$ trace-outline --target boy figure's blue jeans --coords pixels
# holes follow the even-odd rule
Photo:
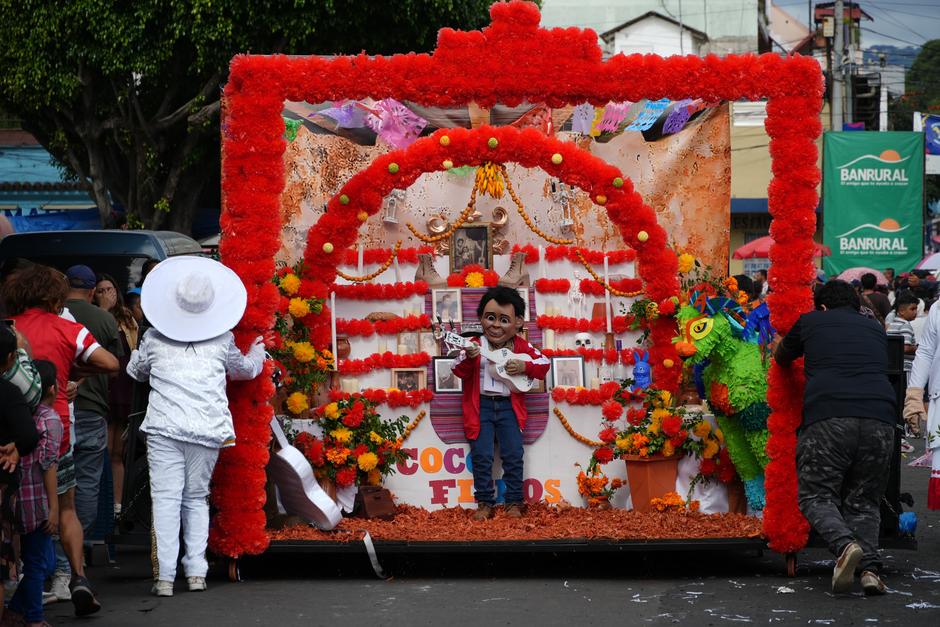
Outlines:
[[[40,622],[44,620],[43,603],[43,589],[45,580],[52,575],[55,565],[55,558],[51,536],[41,529],[20,536],[21,552],[21,557],[23,564],[23,578],[20,582],[14,595],[10,602],[10,608],[23,615],[27,623]]]
[[[523,438],[509,397],[480,396],[480,427],[478,439],[470,441],[471,457],[474,480],[474,495],[477,502],[493,505],[496,501],[492,470],[494,455],[494,440],[499,442],[505,488],[505,503],[510,504],[523,504]]]

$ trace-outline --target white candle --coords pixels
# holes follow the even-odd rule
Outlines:
[[[401,355],[406,355],[407,353],[407,346],[404,344],[398,344],[398,354]]]
[[[606,329],[607,333],[612,333],[612,321],[610,297],[610,290],[605,288],[605,307]],[[604,260],[604,280],[606,285],[609,286],[609,265],[608,258],[605,253]]]
[[[364,262],[364,246],[360,243],[358,246],[358,260],[357,264],[358,270],[358,274],[361,275],[363,274]]]
[[[545,349],[554,350],[555,346],[555,339],[554,330],[548,329],[544,331],[543,338],[543,345]]]
[[[546,268],[545,251],[544,247],[540,245],[539,248],[539,266],[540,274],[541,278],[546,278],[547,274]]]
[[[401,274],[399,261],[397,255],[393,259],[395,278],[396,283],[401,283]]]
[[[600,386],[600,382],[598,378],[597,377],[593,377],[591,381],[591,389],[598,389]]]
[[[338,366],[337,349],[336,313],[335,304],[336,300],[334,291],[330,296],[331,322],[332,344],[332,350],[334,358],[333,367],[335,370]]]
[[[383,354],[388,351],[387,350],[387,343],[385,339],[379,339],[378,342],[378,348],[377,352],[381,354]]]

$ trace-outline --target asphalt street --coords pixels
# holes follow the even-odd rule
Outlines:
[[[92,618],[76,619],[68,602],[47,607],[47,619],[54,625],[296,625],[534,625],[657,624],[722,625],[736,623],[769,623],[827,625],[940,625],[940,512],[928,512],[924,503],[929,470],[906,467],[902,471],[902,490],[913,493],[918,519],[918,551],[885,550],[889,595],[865,598],[858,588],[854,594],[834,596],[828,591],[833,560],[825,550],[813,549],[800,553],[797,577],[786,577],[784,558],[771,552],[674,552],[537,555],[504,554],[443,556],[378,556],[390,580],[377,579],[365,556],[271,555],[243,561],[241,583],[229,583],[220,562],[211,574],[207,593],[188,593],[182,580],[177,581],[176,597],[158,599],[150,595],[149,552],[141,548],[121,548],[116,565],[91,566],[88,573],[98,589],[104,609]]]

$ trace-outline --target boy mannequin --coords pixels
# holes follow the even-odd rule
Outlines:
[[[479,507],[472,518],[480,522],[492,516],[496,498],[492,474],[494,440],[499,442],[505,486],[506,515],[517,518],[522,516],[523,492],[523,453],[522,432],[527,416],[523,394],[511,391],[501,380],[491,375],[479,345],[485,341],[492,350],[507,346],[515,353],[526,353],[533,361],[511,359],[505,364],[508,375],[524,375],[543,380],[550,366],[549,360],[517,333],[521,327],[526,305],[517,291],[506,287],[492,287],[483,295],[477,309],[484,335],[459,354],[453,366],[453,373],[463,381],[463,401],[464,429],[470,444],[475,497]]]

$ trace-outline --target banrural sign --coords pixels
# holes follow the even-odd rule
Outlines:
[[[890,266],[900,273],[912,269],[923,255],[923,134],[907,132],[827,132],[824,137],[823,182],[824,207],[824,243],[830,247],[833,255],[825,259],[825,271],[832,276],[852,267],[864,266],[882,270]]]

